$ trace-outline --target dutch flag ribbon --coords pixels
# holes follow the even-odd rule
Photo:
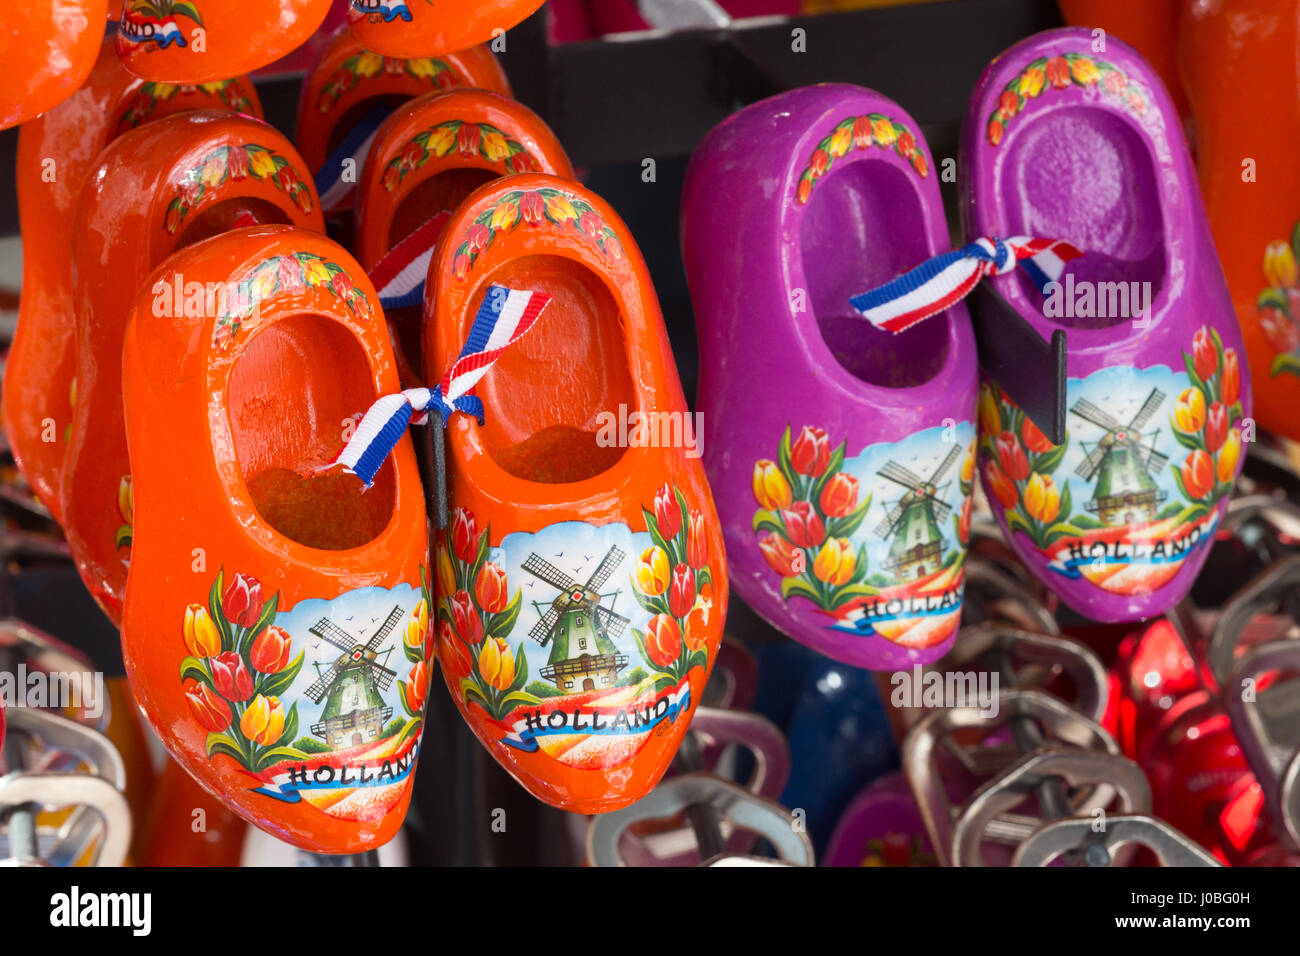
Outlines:
[[[495,284],[489,287],[472,325],[462,352],[434,388],[413,388],[379,398],[363,416],[352,437],[335,461],[343,465],[346,472],[356,474],[369,489],[379,469],[410,424],[424,424],[431,412],[438,411],[445,429],[452,413],[458,411],[474,415],[481,425],[486,420],[482,400],[471,393],[474,387],[506,349],[528,332],[552,299],[544,293],[513,290]]]
[[[346,160],[354,160],[354,168],[357,173],[362,169],[380,127],[394,109],[386,104],[380,104],[367,113],[330,154],[314,178],[317,193],[320,198],[322,210],[328,212],[340,211],[349,208],[356,185],[356,179],[345,181],[343,177]]]
[[[409,23],[413,19],[405,0],[351,0],[351,8],[362,14],[376,14],[381,15],[386,23],[398,18]]]
[[[937,256],[882,285],[851,298],[849,303],[875,326],[896,333],[950,307],[968,295],[983,277],[1010,273],[1019,264],[1045,295],[1047,283],[1059,280],[1067,263],[1084,253],[1066,241],[1025,237],[998,238],[982,237],[961,248]]]
[[[451,217],[451,211],[442,211],[427,221],[399,243],[376,263],[369,275],[378,293],[381,305],[385,311],[420,305],[423,300],[424,287],[432,255],[438,239]]]

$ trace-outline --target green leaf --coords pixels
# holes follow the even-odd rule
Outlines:
[[[297,737],[298,731],[299,720],[296,701],[290,708],[286,717],[283,731],[279,739],[282,740],[292,740]]]
[[[465,677],[460,680],[459,686],[463,697],[467,701],[472,697],[477,699],[485,708],[490,706],[488,699],[479,685],[472,677]]]
[[[486,631],[488,637],[505,637],[509,635],[515,624],[521,608],[521,590],[516,590],[515,595],[504,610],[494,615]]]
[[[303,666],[306,652],[302,651],[282,672],[265,675],[259,680],[258,692],[268,697],[273,696],[281,696],[292,684]]]
[[[180,676],[182,681],[188,678],[193,678],[212,687],[212,679],[205,661],[192,656],[187,656],[182,661],[180,667]]]
[[[632,588],[631,592],[641,606],[652,615],[663,613],[667,613],[667,606],[662,597],[652,597],[642,594],[637,588]]]
[[[502,697],[500,703],[502,717],[503,715],[513,708],[506,705],[537,705],[541,703],[541,700],[533,695],[519,690],[511,690]]]
[[[256,759],[256,770],[261,771],[282,761],[304,761],[310,759],[307,754],[293,747],[285,746],[270,748],[261,752]]]
[[[233,649],[234,641],[230,625],[222,612],[221,599],[224,588],[224,568],[220,568],[210,589],[208,603],[208,608],[211,619],[217,627],[222,640],[222,651],[228,651]]]
[[[777,464],[784,477],[792,489],[798,487],[798,479],[793,469],[791,459],[791,426],[787,425],[784,431],[778,447],[778,457]]]
[[[863,521],[869,509],[872,499],[872,495],[868,494],[864,502],[848,515],[838,519],[832,519],[833,531],[828,527],[828,535],[838,537],[849,537],[856,531]]]
[[[517,691],[525,684],[528,674],[528,667],[525,651],[521,644],[516,661],[515,676],[511,683],[507,689],[507,697],[512,693]]]
[[[247,630],[240,640],[239,653],[246,657],[254,639],[275,619],[279,596],[279,591],[266,601],[253,626]]]
[[[804,597],[812,601],[820,607],[823,607],[823,600],[817,589],[802,577],[789,577],[783,579],[781,587],[782,597],[787,600],[792,596],[796,595]]]
[[[752,530],[756,533],[765,530],[784,535],[784,529],[777,515],[771,511],[764,509],[759,509],[755,514],[752,521]]]
[[[1293,355],[1289,354],[1279,354],[1274,360],[1270,368],[1270,375],[1275,376],[1285,373],[1295,375],[1300,375],[1300,359]]]
[[[209,733],[206,742],[206,749],[209,756],[213,756],[217,753],[225,753],[233,758],[243,766],[247,766],[242,750],[237,740],[228,733]]]
[[[1197,450],[1202,448],[1202,441],[1199,436],[1186,434],[1175,428],[1171,428],[1170,430],[1174,438],[1182,446],[1191,450]]]
[[[1051,475],[1059,465],[1066,452],[1068,445],[1064,443],[1049,451],[1033,456],[1031,463],[1031,469],[1045,475]]]
[[[188,17],[200,26],[205,26],[199,12],[194,3],[184,0],[179,0],[179,2],[173,3],[172,10],[173,15],[183,15]]]

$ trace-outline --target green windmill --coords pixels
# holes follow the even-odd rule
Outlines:
[[[1126,426],[1104,410],[1084,399],[1078,400],[1071,409],[1071,413],[1104,430],[1106,434],[1094,444],[1088,455],[1075,469],[1075,474],[1086,481],[1096,480],[1093,495],[1085,507],[1107,526],[1123,525],[1154,520],[1159,506],[1168,495],[1158,488],[1151,476],[1161,470],[1167,461],[1167,456],[1155,450],[1154,443],[1158,428],[1149,442],[1143,443],[1142,429],[1160,407],[1166,396],[1157,389],[1153,389],[1142,406]]]
[[[581,585],[533,552],[521,568],[561,592],[548,606],[537,601],[531,602],[541,616],[528,635],[543,646],[551,645],[548,664],[539,671],[542,678],[553,682],[559,691],[581,692],[608,687],[616,682],[618,672],[628,664],[628,656],[618,653],[615,642],[630,621],[616,612],[600,603],[606,598],[616,599],[620,591],[601,595],[600,589],[627,556],[620,548],[612,545],[585,585]]]
[[[896,501],[875,531],[877,536],[891,538],[889,557],[885,565],[899,581],[916,580],[938,571],[942,565],[945,541],[939,526],[951,512],[951,507],[938,497],[942,480],[960,455],[962,447],[956,444],[927,480],[920,478],[907,468],[891,460],[876,473],[908,490],[903,497]]]
[[[377,741],[393,711],[392,707],[386,706],[381,692],[389,689],[396,674],[384,665],[393,649],[389,647],[381,651],[380,646],[405,615],[397,605],[368,642],[363,644],[328,618],[323,618],[309,629],[311,633],[344,652],[327,668],[313,661],[319,676],[306,691],[306,696],[316,704],[326,701],[319,720],[311,726],[311,732],[322,739],[334,750]]]

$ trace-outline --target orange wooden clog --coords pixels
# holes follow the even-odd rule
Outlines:
[[[720,642],[728,592],[722,537],[689,417],[649,273],[626,226],[603,200],[573,182],[542,174],[519,174],[484,185],[466,199],[448,224],[435,253],[426,290],[426,376],[434,382],[457,355],[489,285],[547,293],[552,301],[533,329],[498,360],[476,388],[488,412],[484,428],[466,414],[451,418],[447,455],[451,520],[436,549],[438,656],[455,704],[490,753],[538,799],[581,814],[614,810],[642,797],[666,771],[698,703]]]
[[[91,72],[104,32],[108,0],[13,0],[0,13],[0,62],[5,63],[5,82],[0,89],[0,130],[26,121],[50,109],[75,93]]]
[[[1129,0],[1058,0],[1062,15],[1068,24],[1094,30],[1101,29],[1136,48],[1160,76],[1180,116],[1186,118],[1188,111],[1187,99],[1179,79],[1177,49],[1178,27],[1181,10],[1188,0],[1143,0],[1139,4]]]
[[[323,232],[317,200],[301,159],[286,138],[261,121],[219,112],[192,112],[163,119],[119,138],[104,151],[81,197],[73,240],[77,308],[75,349],[78,390],[60,489],[64,531],[81,576],[100,605],[116,623],[119,619],[132,538],[132,481],[122,417],[120,352],[127,317],[146,275],[174,250],[228,229],[248,216],[255,222],[287,223]],[[188,302],[194,291],[183,284],[157,290],[160,308]]]
[[[304,850],[352,854],[390,840],[404,817],[420,741],[430,662],[424,500],[411,443],[403,439],[366,494],[354,477],[329,469],[354,415],[399,386],[391,346],[369,281],[349,254],[323,236],[278,225],[237,230],[185,248],[150,275],[137,299],[123,348],[123,393],[135,492],[135,539],[123,621],[123,646],[127,670],[141,707],[173,757],[205,788],[245,819]],[[184,315],[157,309],[153,288],[174,284],[177,276],[217,290],[214,301],[187,301]]]
[[[349,0],[349,25],[366,48],[392,57],[437,56],[485,42],[516,25],[540,7],[545,0],[399,0]]]
[[[1179,45],[1181,68],[1193,111],[1198,173],[1215,242],[1241,326],[1252,374],[1256,419],[1262,427],[1300,441],[1300,321],[1300,115],[1300,0],[1235,0],[1230,4],[1190,4],[1182,19]]]
[[[306,41],[322,23],[329,11],[331,0],[123,0],[116,49],[128,71],[147,79],[171,82],[201,82],[256,70],[284,56]]]
[[[137,865],[153,867],[166,866],[205,866],[234,867],[240,864],[247,827],[246,822],[201,788],[178,763],[168,758],[138,826],[141,849],[137,856]]]
[[[130,75],[119,63],[110,38],[104,42],[90,79],[77,93],[45,114],[23,125],[18,134],[17,179],[20,227],[23,240],[23,273],[18,322],[3,376],[3,422],[13,453],[30,486],[56,518],[60,519],[59,491],[75,386],[73,278],[70,253],[77,200],[100,152],[117,136],[143,124],[185,110],[226,108],[261,118],[261,106],[252,83],[243,77],[198,85],[159,84]]]
[[[417,384],[409,369],[422,367],[421,308],[426,267],[440,230],[460,203],[477,187],[497,177],[531,170],[573,179],[572,167],[556,136],[536,114],[512,98],[481,90],[455,90],[423,96],[402,106],[379,129],[360,183],[355,229],[357,257],[376,285],[403,362],[403,380]]]
[[[485,44],[440,57],[391,58],[367,51],[345,25],[338,29],[310,70],[303,85],[294,140],[315,178],[325,211],[351,208],[351,198],[369,145],[380,122],[400,104],[421,94],[459,87],[478,87],[510,95],[510,86],[498,61]],[[345,169],[343,159],[353,159],[357,168]]]

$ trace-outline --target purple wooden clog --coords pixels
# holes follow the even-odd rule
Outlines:
[[[1154,70],[1130,47],[1110,37],[1099,51],[1089,30],[1065,29],[1043,32],[1014,46],[990,64],[975,90],[965,124],[959,173],[964,224],[969,235],[1049,234],[1082,250],[1046,297],[1020,274],[995,277],[992,286],[1045,339],[1056,329],[1067,330],[1066,443],[1053,446],[1002,389],[1015,390],[1006,381],[982,383],[979,403],[981,473],[996,517],[1022,561],[1073,609],[1101,621],[1135,620],[1159,614],[1185,596],[1201,566],[1241,464],[1251,401],[1242,341],[1176,111]]]
[[[905,668],[941,657],[954,639],[960,618],[973,477],[977,376],[970,317],[961,303],[897,335],[874,327],[849,305],[849,298],[907,271],[950,246],[936,173],[915,121],[895,103],[869,90],[847,85],[826,85],[792,91],[745,108],[711,131],[690,162],[683,198],[683,251],[702,345],[700,407],[705,425],[704,460],[721,518],[734,586],[748,603],[786,634],[844,663],[875,669]]]

